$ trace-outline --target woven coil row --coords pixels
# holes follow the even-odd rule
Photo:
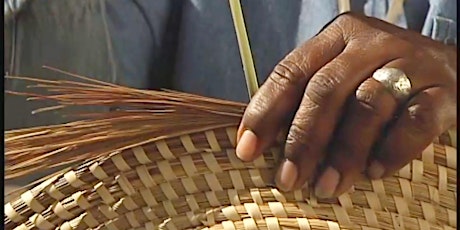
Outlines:
[[[5,229],[147,229],[332,229],[456,229],[456,144],[449,133],[443,134],[424,151],[420,158],[413,161],[392,177],[381,180],[359,182],[354,186],[355,190],[333,199],[316,199],[309,188],[287,193],[279,192],[273,185],[274,170],[281,155],[279,149],[272,149],[253,162],[243,162],[237,159],[235,152],[236,127],[226,127],[164,139],[121,151],[99,159],[86,162],[72,169],[57,174],[35,187],[23,193],[5,205]]]

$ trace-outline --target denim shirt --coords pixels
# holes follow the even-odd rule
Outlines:
[[[185,1],[153,0],[80,0],[50,1],[45,5],[43,1],[21,0],[4,0],[5,12],[5,70],[10,74],[50,78],[57,75],[41,69],[44,64],[110,82],[138,88],[170,88],[207,96],[247,102],[248,97],[228,0],[189,0]],[[272,69],[287,53],[319,32],[322,27],[339,13],[337,0],[241,0],[259,82],[263,83]],[[404,14],[399,16],[396,25],[415,30],[436,40],[456,45],[457,37],[456,0],[404,0]],[[29,118],[29,114],[37,105],[14,106],[25,101],[21,98],[6,96],[5,105],[13,109],[6,111],[6,123],[11,128],[63,122],[57,114],[50,114],[44,117]],[[384,19],[390,4],[390,0],[351,0],[351,10]],[[23,83],[12,81],[6,84],[7,89],[22,89]]]
[[[180,32],[181,37],[174,77],[174,85],[181,90],[210,96],[242,101],[248,101],[243,73],[236,43],[233,26],[226,1],[191,0],[184,5],[183,26]],[[242,1],[245,18],[259,82],[263,83],[274,66],[290,51],[316,34],[322,27],[339,13],[337,0],[291,0],[287,1],[271,0]],[[405,0],[405,12],[399,16],[396,24],[401,27],[420,31],[425,35],[444,42],[456,42],[456,0]],[[378,0],[360,1],[352,0],[351,10],[382,19],[385,18],[390,2],[386,0]]]

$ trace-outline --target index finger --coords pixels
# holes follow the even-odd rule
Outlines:
[[[276,137],[283,126],[287,126],[292,119],[296,110],[300,103],[303,93],[310,78],[323,66],[332,60],[341,53],[345,46],[345,41],[339,27],[333,23],[324,29],[321,33],[287,55],[274,69],[266,81],[255,95],[247,107],[238,131],[238,144],[236,150],[237,155],[243,160],[252,160],[258,157],[261,153]]]

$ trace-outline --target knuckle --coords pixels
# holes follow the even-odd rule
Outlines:
[[[261,97],[261,99],[257,100],[252,100],[250,104],[247,107],[244,113],[244,117],[243,117],[247,122],[250,121],[250,123],[254,123],[254,121],[259,120],[260,115],[263,114],[263,110],[264,112],[266,105],[265,107],[266,102],[263,100],[267,97]]]
[[[246,108],[244,112],[243,119],[243,123],[249,127],[258,131],[265,129],[262,127],[266,127],[266,119],[267,115],[272,111],[273,106],[272,97],[268,96],[265,90],[259,90],[261,94],[254,96],[254,97]]]
[[[323,75],[327,75],[344,77],[343,72],[344,71],[338,71],[349,68],[353,66],[350,61],[355,56],[351,53],[349,52],[345,52],[340,55],[340,57],[336,57],[333,61],[333,65],[332,63],[325,66],[322,69],[319,73]]]
[[[405,35],[384,30],[375,27],[371,27],[361,24],[356,24],[356,23],[352,25],[357,28],[353,34],[353,38],[350,42],[350,46],[352,46],[363,49],[375,49],[375,47],[380,47],[383,43],[387,47],[396,47],[398,48],[386,49],[381,50],[382,53],[392,56],[399,56],[402,54],[405,56],[414,56],[413,54],[418,51],[423,50],[416,46],[411,40],[406,38]]]
[[[309,152],[310,149],[311,151],[311,147],[310,143],[312,142],[311,136],[307,130],[305,126],[295,123],[293,123],[290,128],[289,132],[286,139],[285,152],[285,156],[289,159],[294,161],[299,160],[299,157],[302,157],[303,154],[298,154],[300,153]]]
[[[401,44],[397,44],[396,41],[399,40],[397,37],[389,33],[380,30],[374,29],[370,29],[356,35],[357,39],[353,41],[353,45],[357,47],[364,47],[367,49],[373,49],[377,46],[382,46],[380,45],[384,44],[390,47],[392,46],[403,47]],[[399,49],[384,49],[386,50],[382,50],[382,52],[387,53],[395,52],[396,50],[399,54]],[[363,41],[370,41],[368,42],[363,44]]]
[[[289,74],[283,73],[285,72],[278,70],[280,69],[279,66],[277,66],[268,77],[267,82],[267,83],[271,82],[272,83],[276,86],[281,87],[294,84],[291,77],[289,77]]]
[[[305,92],[305,96],[313,102],[318,105],[326,103],[332,99],[335,95],[337,86],[340,85],[340,81],[338,77],[334,77],[331,75],[326,74],[322,72],[318,72],[309,82]]]
[[[419,63],[423,66],[422,62],[423,63],[425,63],[432,62],[426,66],[428,67],[432,67],[434,63],[441,65],[448,62],[444,55],[446,53],[442,53],[432,49],[423,47],[415,47],[415,46],[411,44],[406,47],[404,51],[408,54],[408,59],[409,57],[411,61],[415,63]]]
[[[386,44],[393,43],[395,40],[395,36],[389,33],[380,31],[377,31],[373,33],[369,33],[369,36],[372,37],[373,42],[377,43],[378,44]]]
[[[398,47],[394,49],[387,49],[386,52],[395,55],[407,57],[409,56],[411,57],[415,57],[414,53],[421,52],[419,51],[425,52],[423,46],[422,48],[415,45],[414,45],[413,41],[410,40],[404,37],[406,36],[397,33],[393,33],[381,31],[377,31],[377,33],[375,36],[375,40],[378,44],[370,44],[374,46],[380,44],[384,44],[389,47]]]
[[[294,122],[292,124],[287,137],[286,143],[291,144],[306,144],[306,140],[308,139],[308,133],[305,127]]]
[[[367,112],[369,114],[376,117],[380,117],[383,116],[383,109],[380,105],[384,103],[383,99],[380,95],[382,94],[375,90],[370,90],[369,88],[360,86],[357,90],[355,95],[356,101],[360,108]]]
[[[273,71],[269,76],[269,80],[270,80],[279,85],[295,85],[299,84],[303,81],[305,81],[305,74],[302,69],[297,63],[292,61],[284,60],[276,65]]]
[[[415,44],[412,42],[405,39],[400,39],[397,41],[399,46],[404,50],[401,50],[405,52],[408,54],[413,58],[422,59],[428,57],[426,56],[431,56],[431,53],[429,52],[429,48]]]

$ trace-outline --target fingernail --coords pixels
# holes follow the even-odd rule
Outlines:
[[[371,180],[372,179],[380,179],[383,175],[385,171],[385,169],[382,164],[377,161],[373,161],[369,167],[368,170],[368,174]]]
[[[286,161],[282,163],[279,169],[275,180],[277,187],[281,190],[286,192],[292,190],[293,187],[297,179],[298,175],[298,173],[297,168],[295,164],[288,160],[286,160]]]
[[[340,176],[339,172],[333,168],[332,167],[328,167],[323,173],[315,187],[315,195],[319,198],[330,198],[332,197],[339,182]]]
[[[245,130],[242,135],[237,145],[236,150],[236,155],[242,160],[251,160],[252,158],[255,154],[257,143],[257,137],[253,132],[249,130]]]

